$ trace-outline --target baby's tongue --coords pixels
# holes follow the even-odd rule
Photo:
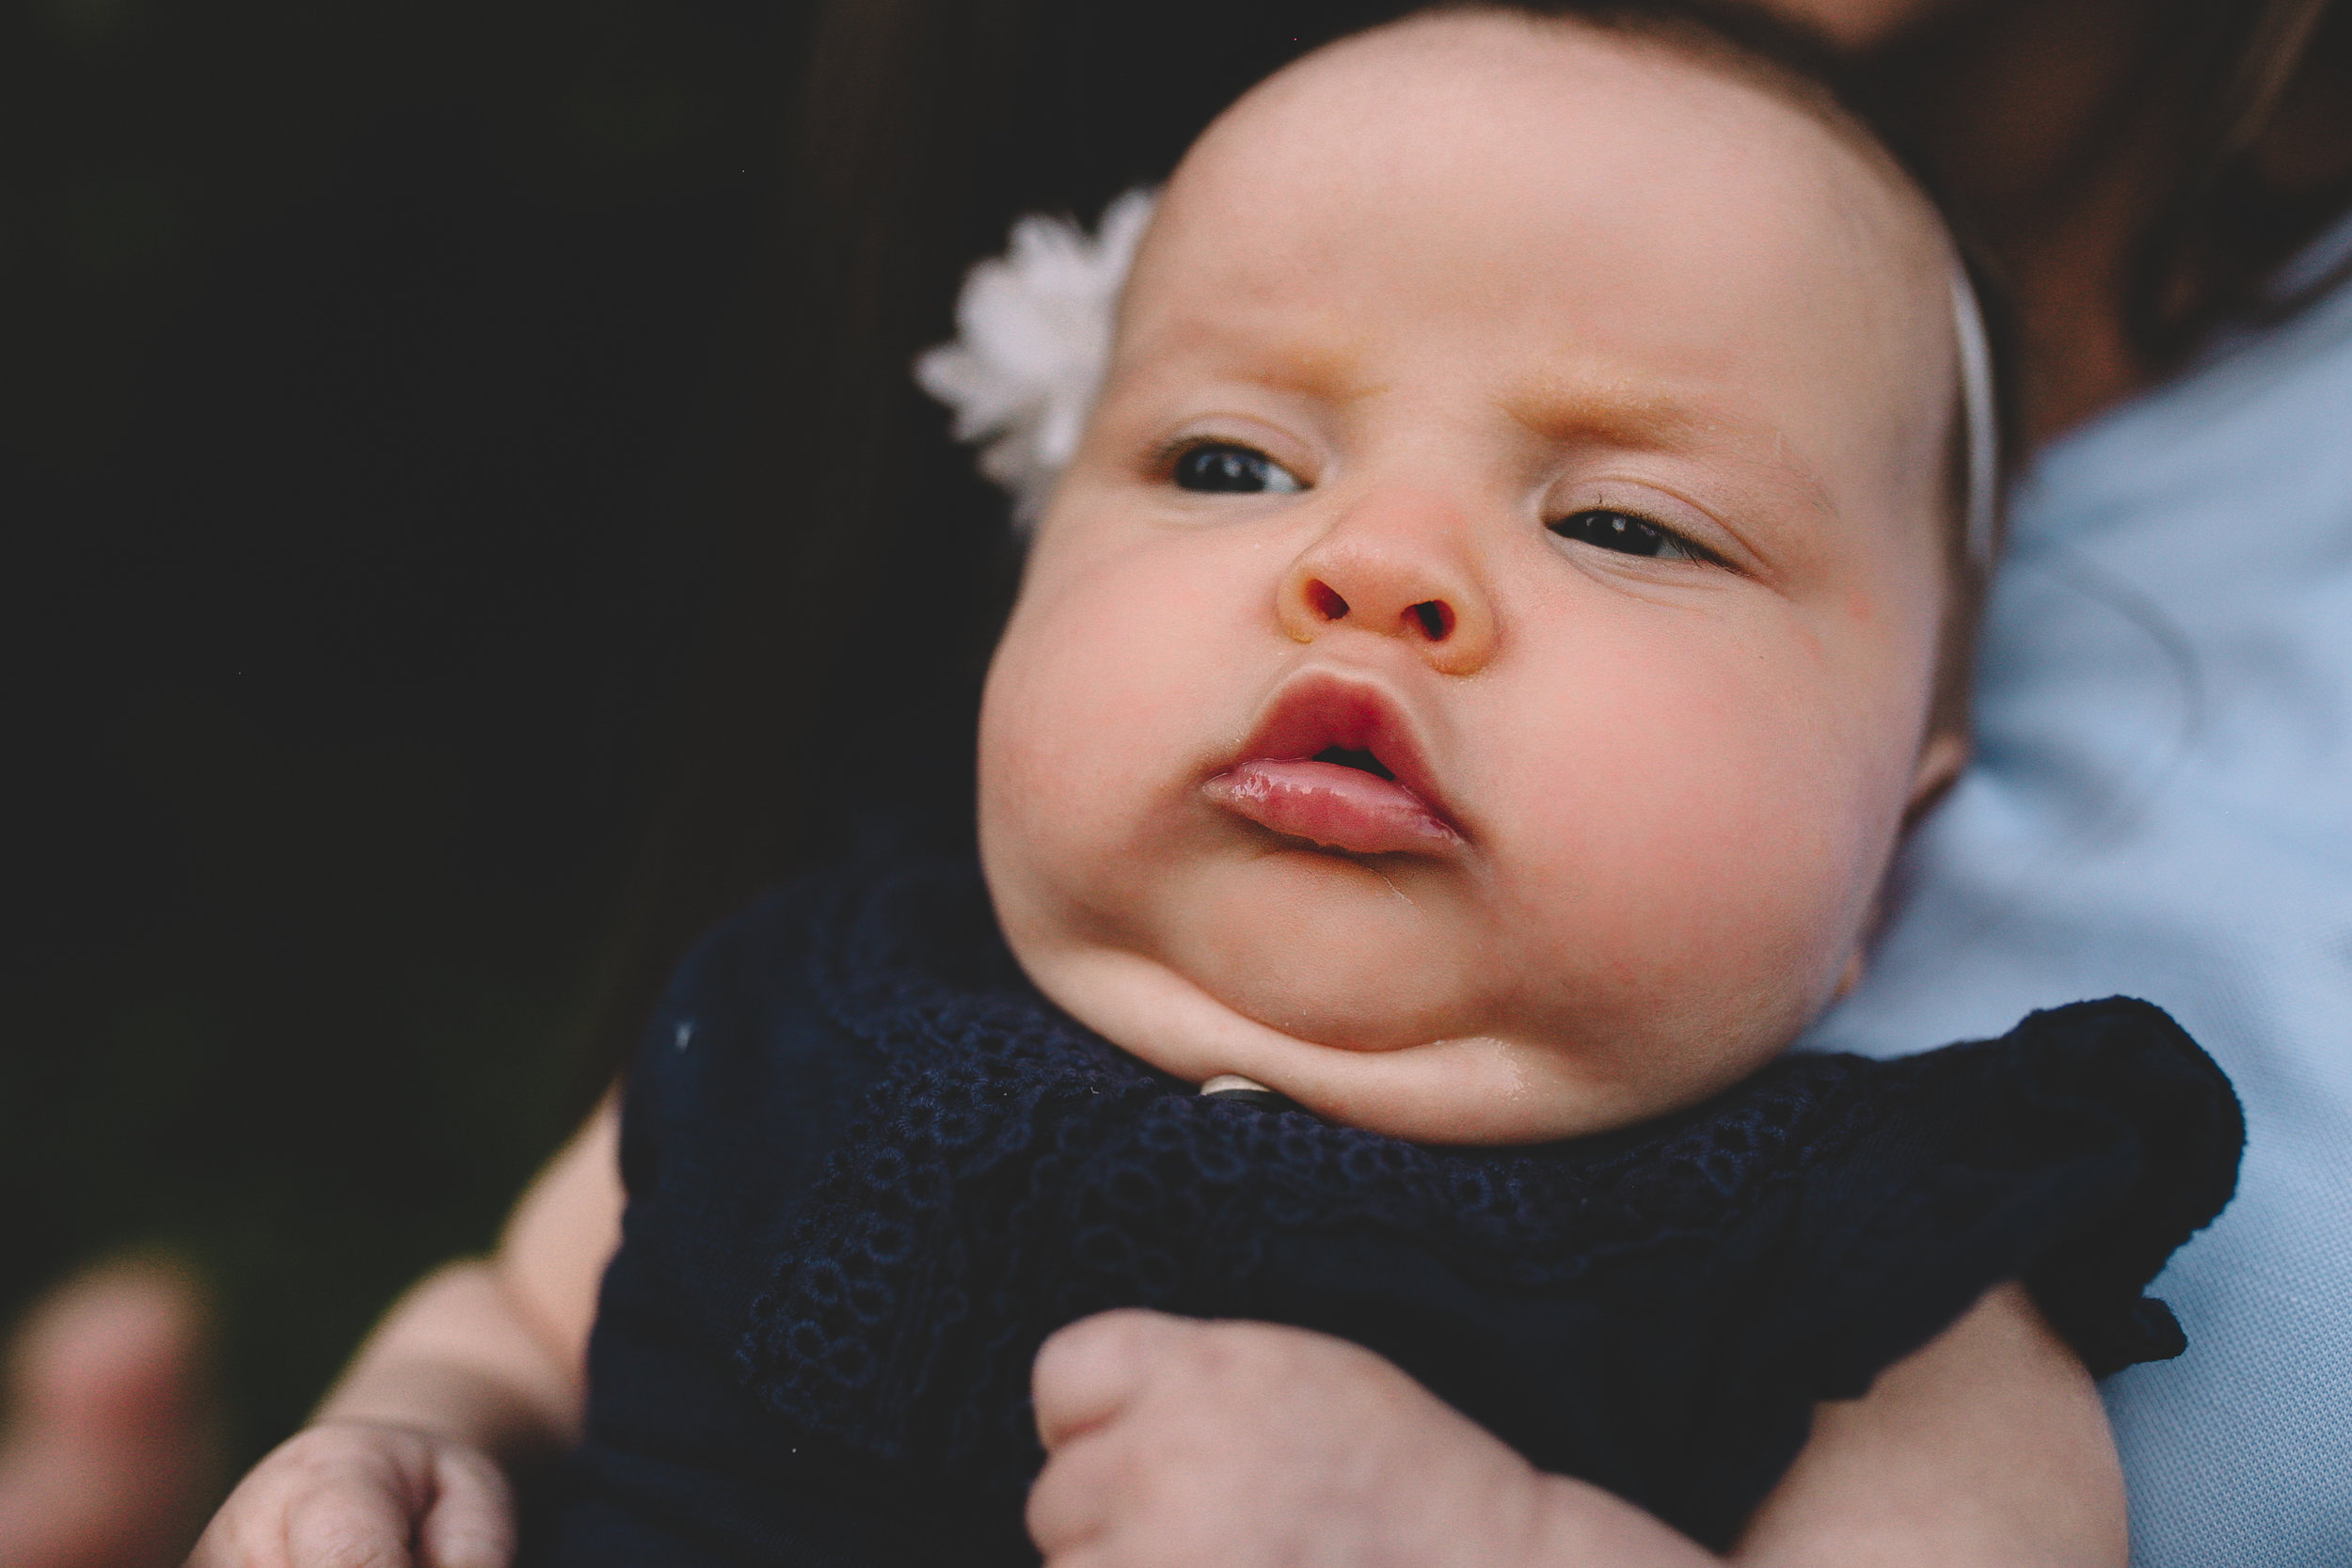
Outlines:
[[[1432,850],[1457,844],[1459,835],[1431,812],[1419,796],[1401,784],[1359,768],[1310,759],[1248,761],[1210,780],[1205,787],[1212,800],[1273,832],[1355,853]]]

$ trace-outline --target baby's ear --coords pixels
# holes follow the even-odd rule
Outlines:
[[[1902,820],[1902,830],[1906,834],[1955,783],[1967,763],[1970,749],[1966,735],[1961,731],[1938,728],[1927,736],[1921,747]],[[1866,969],[1866,953],[1883,927],[1885,912],[1883,903],[1884,886],[1874,895],[1863,933],[1849,956],[1830,1000],[1842,1000],[1860,983]]]
[[[1862,945],[1858,945],[1850,953],[1831,998],[1833,1002],[1841,1001],[1859,985],[1866,972],[1866,961]],[[1874,909],[1870,925],[1874,928],[1879,925],[1878,912]]]
[[[1927,737],[1921,748],[1902,821],[1906,832],[1952,786],[1966,765],[1970,750],[1967,736],[1958,731],[1938,729]]]

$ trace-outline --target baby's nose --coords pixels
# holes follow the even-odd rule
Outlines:
[[[1279,588],[1278,612],[1285,633],[1308,643],[1343,627],[1403,639],[1422,649],[1434,667],[1446,673],[1470,673],[1485,664],[1493,651],[1496,630],[1492,608],[1457,530],[1437,526],[1437,518],[1378,515],[1366,506],[1341,519],[1295,561]]]

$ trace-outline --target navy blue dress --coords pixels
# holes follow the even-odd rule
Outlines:
[[[623,1115],[624,1243],[606,1277],[590,1353],[589,1428],[533,1555],[573,1568],[603,1563],[856,1565],[1034,1563],[1020,1509],[1041,1461],[1026,1398],[1030,1359],[1055,1327],[1115,1305],[1280,1322],[1342,1335],[1381,1353],[1544,1468],[1595,1481],[1712,1546],[1727,1544],[1802,1446],[1816,1402],[1854,1397],[1999,1281],[2020,1278],[2095,1373],[2180,1354],[2182,1330],[2143,1287],[2232,1193],[2243,1127],[2227,1080],[2160,1010],[2121,998],[2036,1013],[2008,1036],[1894,1061],[1790,1054],[1709,1103],[1636,1129],[1534,1148],[1421,1148],[1290,1111],[1205,1099],[1097,1038],[1036,994],[1005,951],[969,863],[812,880],[772,895],[708,939],[681,968],[632,1070]]]

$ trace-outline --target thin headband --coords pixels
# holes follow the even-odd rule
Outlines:
[[[1964,537],[1968,562],[1980,573],[1989,573],[1994,563],[2000,468],[1996,411],[1990,348],[1979,298],[1964,266],[1956,258],[1950,267],[1949,285],[1952,324],[1956,341],[1965,449]]]

